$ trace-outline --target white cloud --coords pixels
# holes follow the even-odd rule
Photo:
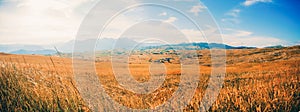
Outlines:
[[[175,17],[169,17],[168,19],[163,22],[171,23],[176,22],[174,21],[179,20]]]
[[[190,40],[194,42],[200,42],[217,43],[222,43],[221,35],[220,34],[218,28],[208,25],[206,25],[201,27],[201,31],[194,29],[182,29],[181,32],[185,34],[188,38]]]
[[[238,24],[242,21],[238,18],[243,8],[244,7],[238,7],[240,8],[236,8],[231,10],[224,14],[224,15],[227,16],[220,21],[228,23],[233,24]],[[250,6],[260,2],[263,3],[273,2],[271,1],[273,0],[247,0],[240,5],[245,6]]]
[[[285,41],[277,38],[264,36],[253,36],[245,38],[240,38],[232,36],[224,36],[224,42],[230,45],[237,46],[249,46],[260,47],[260,48],[269,46],[280,45],[287,45],[288,42]]]
[[[223,34],[224,43],[235,46],[249,46],[262,47],[278,45],[287,45],[288,43],[288,42],[274,37],[264,36],[256,35],[252,32],[243,30],[231,29],[224,29]]]
[[[224,22],[233,23],[231,24],[236,24],[240,23],[240,20],[238,18],[241,11],[240,9],[235,9],[231,10],[229,12],[225,13],[226,14],[224,15],[228,17],[222,19],[221,21]]]
[[[145,21],[134,25],[129,28],[124,32],[123,33],[121,37],[125,37],[133,39],[137,41],[151,40],[160,40],[161,42],[165,42],[173,44],[176,43],[189,42],[186,40],[188,40],[180,31],[180,29],[178,29],[172,24],[167,23],[159,21]]]
[[[138,22],[140,18],[136,17],[132,17],[123,15],[119,15],[116,19],[115,17],[114,20],[110,22],[106,28],[102,33],[101,37],[110,38],[118,38],[121,36],[121,32],[122,33],[133,25],[137,23],[137,20]]]
[[[187,36],[187,37],[190,41],[199,42],[204,42],[205,40],[203,37],[202,32],[198,31],[199,30],[189,29],[182,29],[181,32]]]
[[[224,18],[220,21],[233,24],[239,24],[240,22],[240,20],[236,18]]]
[[[158,15],[160,16],[167,16],[167,12],[163,12]]]
[[[252,32],[243,30],[239,30],[227,28],[226,30],[225,28],[226,32],[230,32],[232,36],[233,35],[236,37],[241,37],[250,36],[254,33]]]
[[[193,2],[195,0],[173,0],[177,2],[179,1],[188,2]]]
[[[234,9],[230,11],[225,14],[226,15],[234,17],[238,17],[240,12],[242,11],[239,9]]]
[[[247,1],[243,2],[243,5],[246,6],[250,6],[257,3],[261,2],[264,3],[269,3],[273,1],[271,0],[245,0]]]
[[[199,4],[197,5],[192,7],[189,11],[190,13],[194,13],[195,16],[198,16],[200,11],[201,12],[202,12],[204,8],[205,9],[207,8],[203,5]]]
[[[0,38],[1,43],[14,44],[12,43],[33,44],[47,44],[51,43],[62,42],[70,40],[74,38],[81,21],[84,16],[81,12],[75,11],[79,8],[83,9],[81,11],[86,11],[93,6],[91,5],[96,2],[92,0],[63,1],[57,0],[6,0],[0,9],[0,17],[1,19],[0,24],[0,29],[6,29],[4,30],[0,30],[0,36],[4,38]]]

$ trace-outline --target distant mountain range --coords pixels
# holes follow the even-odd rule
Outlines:
[[[47,49],[45,47],[38,45],[23,45],[12,44],[8,45],[0,45],[0,52],[15,54],[34,54],[47,55],[51,55],[56,53],[56,51],[55,50]]]
[[[47,55],[52,55],[58,53],[54,50],[46,50],[48,49],[43,50],[39,50],[31,51],[33,50],[28,50],[20,49],[22,50],[13,51],[8,53],[15,54],[32,54]]]
[[[75,50],[79,52],[89,51],[90,49],[86,47],[83,46],[87,45],[91,45],[97,41],[98,42],[96,46],[95,50],[110,50],[114,48],[115,49],[124,49],[126,50],[134,48],[137,49],[143,49],[160,48],[164,49],[165,48],[171,47],[175,49],[193,50],[194,49],[211,49],[215,48],[234,49],[252,49],[256,47],[252,47],[242,46],[237,47],[219,43],[184,43],[168,45],[165,45],[157,43],[148,43],[138,44],[138,42],[128,38],[113,39],[111,38],[103,38],[99,40],[98,41],[94,39],[81,40],[77,40],[77,45],[81,46],[80,49]],[[0,52],[10,53],[15,54],[33,54],[48,55],[52,55],[57,53],[55,49],[53,48],[56,47],[59,51],[60,52],[67,53],[71,53],[73,50],[75,40],[73,40],[68,42],[52,45],[19,45],[15,44],[5,45],[0,45]],[[271,46],[267,48],[274,48],[283,47],[281,46]]]
[[[208,49],[217,49],[215,48],[222,49],[253,49],[257,47],[238,46],[238,47],[226,45],[227,44],[215,43],[207,43],[201,42],[199,43],[185,43],[170,45],[163,45],[160,47],[165,47],[170,46],[174,48],[178,47],[176,48],[178,49],[191,50]]]
[[[4,52],[8,53],[19,50],[23,49],[24,50],[32,50],[32,51],[36,50],[40,50],[44,49],[44,47],[39,45],[24,45],[14,44],[10,44],[8,45],[0,45],[0,52]]]

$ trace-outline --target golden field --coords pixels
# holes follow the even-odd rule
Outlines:
[[[253,49],[226,50],[226,73],[222,88],[217,99],[208,111],[300,111],[300,46],[277,49],[273,48]],[[30,55],[13,55],[4,53],[0,55],[0,102],[0,111],[91,111],[88,105],[82,98],[79,91],[77,90],[72,67],[72,59],[68,58]],[[97,57],[95,65],[100,82],[110,97],[120,104],[135,109],[153,109],[167,101],[178,88],[180,82],[181,66],[176,56],[172,56],[175,60],[170,63],[164,63],[166,70],[166,75],[165,80],[161,86],[153,92],[148,94],[137,94],[131,91],[124,89],[117,81],[114,76],[114,71],[108,56]],[[200,71],[199,78],[199,83],[192,99],[189,103],[187,107],[183,108],[184,111],[198,111],[210,77],[211,69],[210,50],[201,50],[197,53],[202,55],[198,58]],[[139,82],[146,82],[150,79],[149,70],[150,64],[149,59],[159,59],[165,57],[172,57],[169,55],[152,55],[134,54],[129,59],[129,69],[132,76]]]

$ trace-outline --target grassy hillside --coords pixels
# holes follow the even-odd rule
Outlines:
[[[224,81],[224,85],[221,90],[217,100],[209,110],[212,111],[300,111],[300,46],[283,48],[227,50],[227,65],[226,69],[227,73]],[[20,55],[0,54],[0,111],[91,111],[81,97],[75,85],[72,68],[71,59],[65,58],[25,55]],[[180,79],[180,63],[164,63],[167,69],[166,80],[157,90],[150,94],[140,95],[126,90],[119,85],[114,76],[109,57],[104,56],[99,58],[96,64],[100,80],[108,94],[116,101],[125,106],[137,109],[154,108],[159,105],[164,103],[177,90]],[[193,98],[184,110],[189,111],[199,110],[200,103],[206,89],[211,70],[209,50],[200,50],[201,57],[197,57],[199,61],[201,73],[200,82]],[[130,62],[129,67],[133,77],[140,82],[145,82],[149,80],[149,58],[156,59],[169,56],[164,54],[160,55],[143,55],[139,54],[130,56]]]

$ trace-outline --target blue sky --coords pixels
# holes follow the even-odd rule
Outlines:
[[[161,3],[165,3],[171,5],[176,5],[184,13],[195,19],[203,19],[202,24],[211,22],[205,19],[208,13],[205,11],[210,11],[223,33],[223,39],[225,44],[236,46],[254,46],[261,47],[275,45],[299,45],[300,41],[299,37],[300,21],[299,6],[300,2],[297,0],[201,0],[202,4],[195,0],[162,0]],[[75,39],[78,29],[82,21],[95,4],[105,2],[98,0],[78,0],[74,1],[70,0],[0,0],[0,44],[51,44],[60,43]],[[105,37],[116,38],[123,32],[131,26],[144,19],[153,19],[168,23],[178,28],[178,30],[187,35],[192,41],[199,42],[205,41],[199,31],[191,24],[187,22],[183,16],[170,10],[152,7],[141,7],[120,15],[109,25],[104,35]],[[217,26],[204,25],[203,32],[207,35],[221,36],[215,35]],[[146,32],[145,28],[156,29],[158,27],[145,24],[139,29],[134,29],[140,32],[145,32],[144,35],[153,35]],[[127,3],[130,2],[134,3],[145,2],[149,2],[149,0],[116,0],[114,1]],[[103,14],[110,13],[113,9],[108,8],[114,6],[112,1],[112,4],[106,4],[106,9],[101,10]],[[161,28],[160,31],[167,33],[174,33],[173,29]],[[162,34],[165,38],[168,35]],[[169,25],[160,25],[166,27]]]

